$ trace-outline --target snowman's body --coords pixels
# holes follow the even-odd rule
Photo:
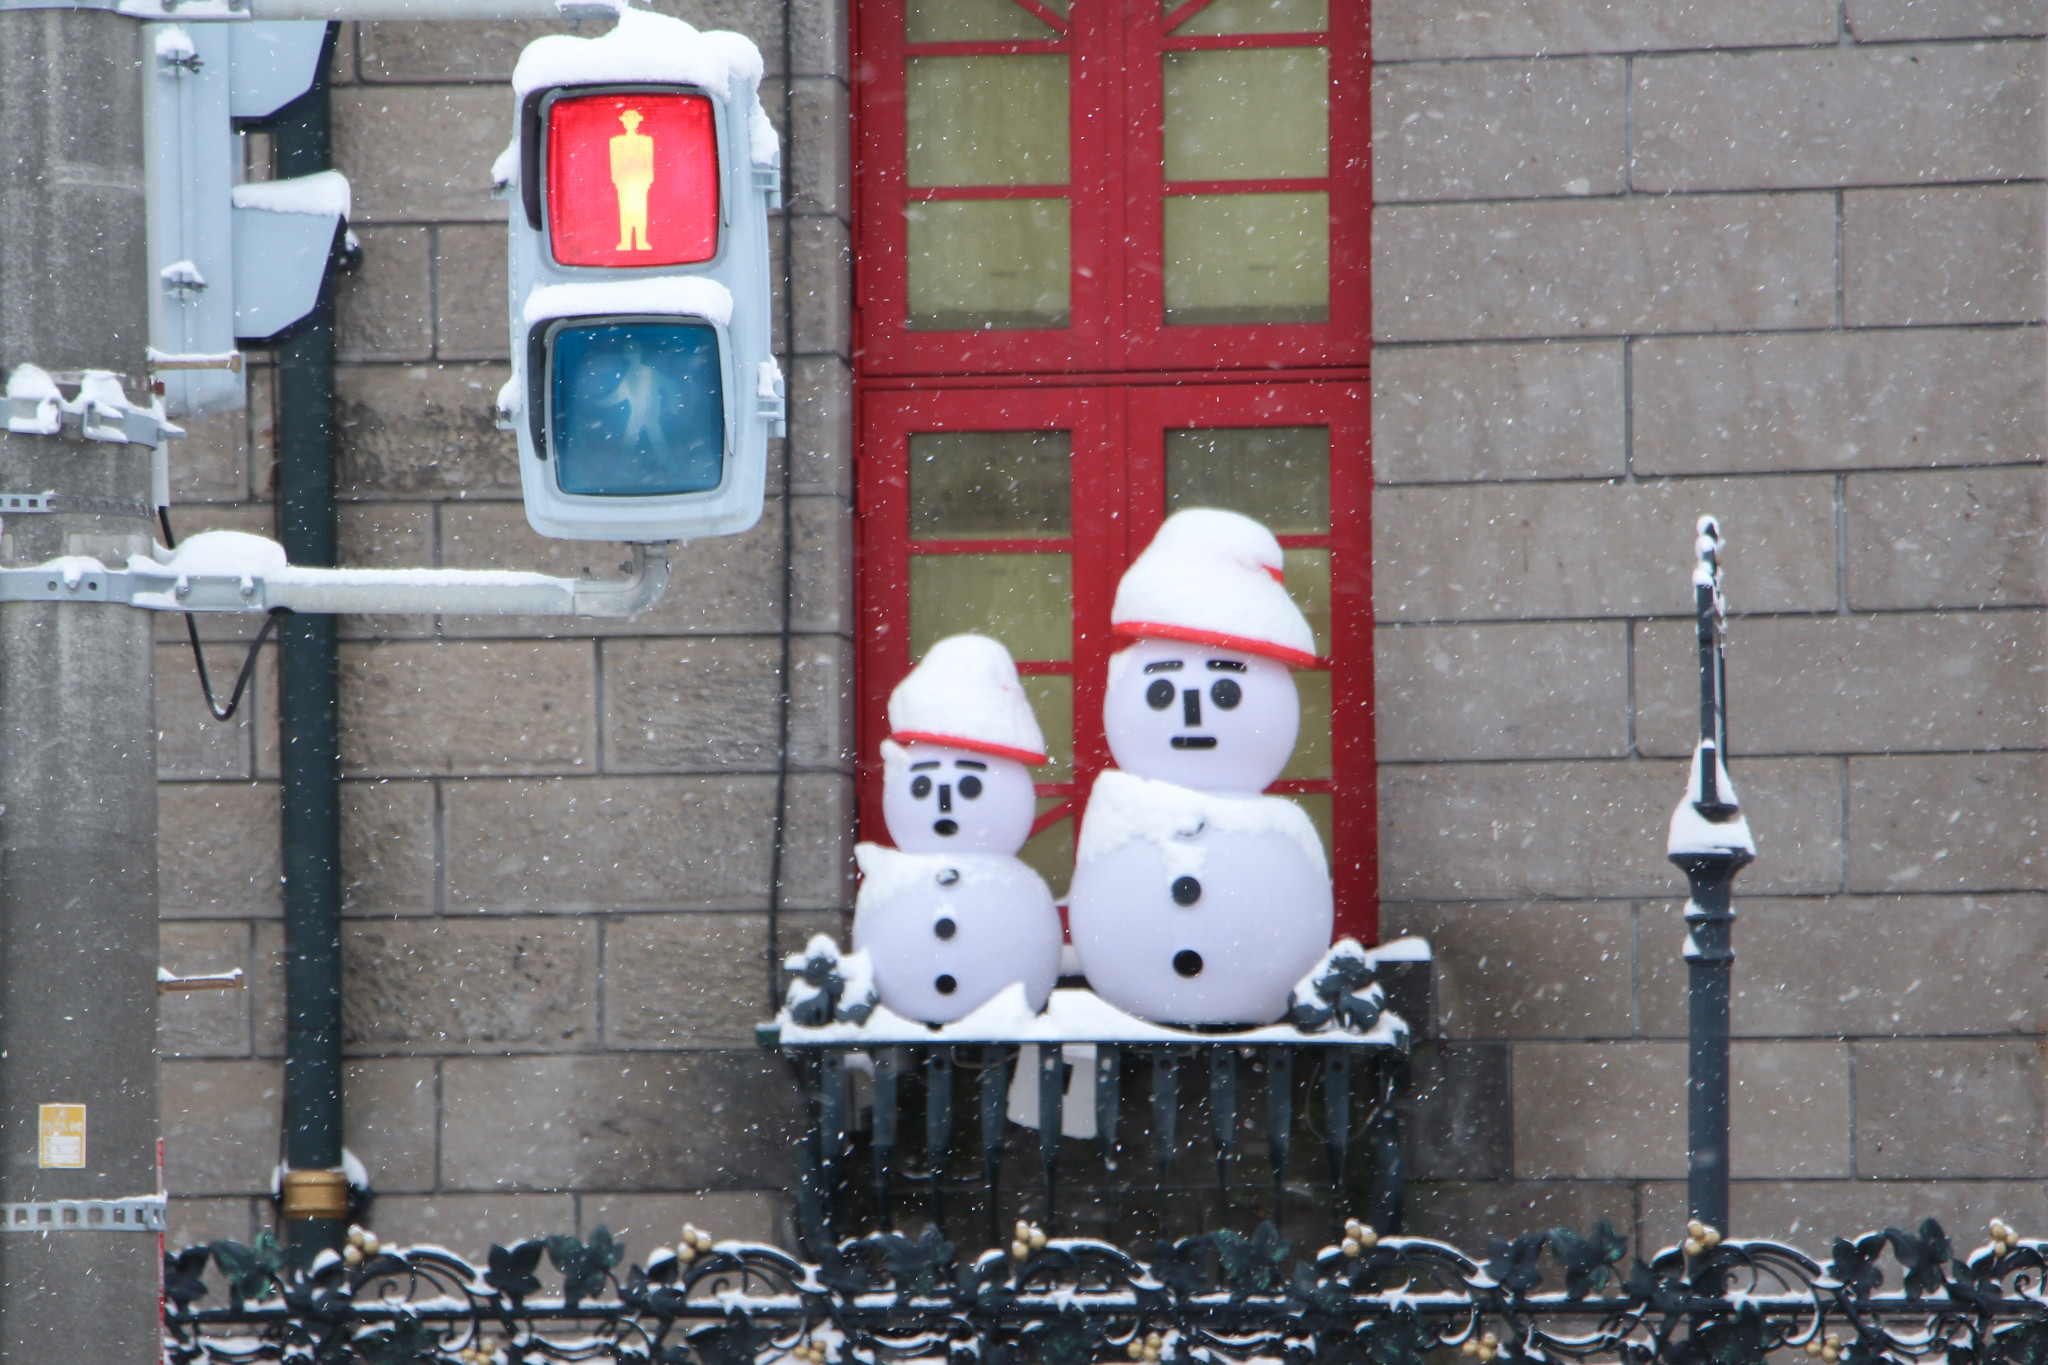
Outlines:
[[[907,853],[873,844],[860,844],[855,852],[863,880],[856,902],[853,947],[868,952],[880,998],[894,1013],[933,1024],[962,1018],[1015,982],[1021,982],[1032,1010],[1042,1010],[1058,976],[1062,928],[1049,891],[1037,874],[1016,858],[988,853]]]
[[[1167,1024],[1253,1024],[1273,1022],[1285,1012],[1289,990],[1328,947],[1333,923],[1332,893],[1320,841],[1301,808],[1283,798],[1203,792],[1110,770],[1098,778],[1089,803],[1068,907],[1073,943],[1092,990],[1131,1014]]]

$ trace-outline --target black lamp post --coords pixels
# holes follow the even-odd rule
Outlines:
[[[1721,592],[1719,556],[1722,542],[1717,520],[1703,515],[1696,525],[1694,580],[1700,684],[1699,733],[1685,795],[1672,815],[1666,854],[1687,876],[1691,892],[1685,911],[1688,932],[1683,951],[1689,976],[1688,1195],[1690,1218],[1726,1233],[1729,1195],[1729,1054],[1733,911],[1731,901],[1732,880],[1755,856],[1755,845],[1723,763],[1727,749],[1724,648],[1725,604]]]

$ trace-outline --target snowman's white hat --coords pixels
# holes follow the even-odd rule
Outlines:
[[[895,742],[926,742],[975,751],[1036,766],[1047,760],[1045,741],[1008,651],[997,641],[980,635],[964,634],[941,639],[891,694],[887,711]]]
[[[1196,507],[1173,514],[1122,577],[1110,616],[1114,632],[1127,637],[1177,640],[1241,650],[1302,668],[1315,662],[1314,633],[1282,584],[1284,563],[1280,543],[1264,525],[1239,513]]]

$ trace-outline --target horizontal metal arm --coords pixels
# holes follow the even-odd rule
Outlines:
[[[94,559],[72,556],[29,567],[0,569],[0,601],[106,602],[159,611],[260,613],[280,609],[301,613],[536,615],[627,617],[652,607],[664,593],[670,576],[666,545],[634,545],[632,574],[620,580],[573,579],[515,571],[439,569],[323,569],[289,566],[274,572],[186,573],[137,558],[115,570]]]

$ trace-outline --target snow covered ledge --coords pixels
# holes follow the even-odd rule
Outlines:
[[[66,556],[33,566],[0,569],[0,601],[106,602],[159,611],[191,612],[412,613],[626,617],[648,609],[662,597],[670,577],[666,545],[635,544],[631,574],[619,580],[573,579],[519,571],[436,569],[327,569],[289,565],[283,547],[267,538],[236,531],[211,531],[192,536],[172,551],[158,546],[151,556],[130,556],[125,565],[111,566],[91,557]]]

